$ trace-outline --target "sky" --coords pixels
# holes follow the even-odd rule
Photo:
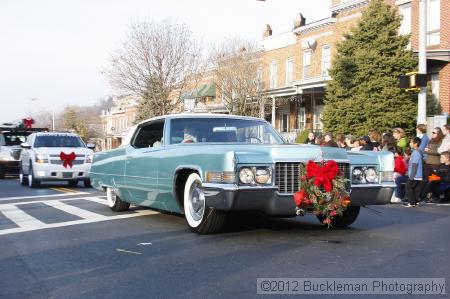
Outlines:
[[[256,41],[261,40],[265,24],[270,24],[274,34],[285,32],[293,28],[293,21],[298,13],[302,13],[306,18],[307,23],[330,16],[331,0],[269,0],[263,1],[249,0],[56,0],[0,0],[0,123],[16,121],[43,110],[59,112],[65,105],[91,105],[99,99],[115,94],[115,90],[110,87],[106,78],[102,75],[102,71],[108,68],[110,54],[119,47],[126,37],[131,23],[141,19],[156,19],[173,18],[189,27],[194,36],[202,40],[202,44],[206,47],[232,36],[236,36]]]

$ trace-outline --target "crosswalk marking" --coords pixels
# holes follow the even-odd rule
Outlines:
[[[131,213],[119,214],[112,216],[106,216],[82,209],[65,203],[66,201],[81,200],[85,200],[106,205],[107,205],[106,199],[96,196],[94,197],[79,197],[50,200],[40,200],[24,202],[0,204],[0,212],[7,218],[14,222],[18,227],[0,230],[0,236],[5,235],[24,232],[69,226],[121,219],[160,214],[160,212],[146,209],[142,210],[135,210]],[[55,208],[59,210],[82,218],[83,219],[54,223],[45,223],[28,214],[24,211],[20,209],[21,205],[31,204],[32,203],[43,203],[51,208]]]
[[[83,198],[89,201],[95,202],[100,204],[107,205],[108,205],[107,201],[106,199],[102,199],[98,197],[86,197],[88,198]]]
[[[60,194],[42,195],[27,196],[13,197],[6,197],[0,198],[0,201],[19,200],[39,198],[47,198],[60,197],[64,197],[72,194],[70,194],[64,193],[66,194]],[[77,192],[72,195],[85,195],[90,194],[87,192]]]
[[[4,216],[5,216],[15,223],[15,224],[21,228],[26,229],[33,228],[37,227],[38,228],[45,226],[46,224],[31,216],[16,206],[12,204],[5,204],[0,206],[0,212],[2,212]]]
[[[109,217],[105,216],[92,212],[73,206],[66,204],[59,200],[50,200],[46,201],[41,202],[52,207],[73,215],[77,216],[84,219],[88,219],[92,218],[93,219],[104,220],[102,219],[107,218]]]

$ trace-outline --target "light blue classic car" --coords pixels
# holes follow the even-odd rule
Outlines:
[[[205,234],[219,231],[224,224],[227,210],[260,211],[270,216],[281,217],[296,217],[296,211],[293,195],[299,188],[299,173],[307,161],[335,160],[343,174],[349,179],[348,187],[351,192],[352,205],[345,211],[344,215],[333,220],[334,226],[348,226],[358,217],[360,205],[385,204],[389,202],[395,187],[392,179],[393,171],[393,154],[386,152],[369,152],[349,153],[341,149],[308,145],[287,144],[269,123],[257,118],[226,115],[204,114],[178,114],[149,119],[135,126],[121,147],[105,152],[95,153],[91,170],[91,182],[94,187],[107,192],[107,200],[111,209],[116,212],[127,210],[130,204],[184,214],[189,228],[194,232]]]

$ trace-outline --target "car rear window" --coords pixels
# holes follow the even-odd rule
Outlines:
[[[5,144],[4,145],[8,146],[19,145],[24,142],[25,142],[27,137],[30,133],[26,132],[4,132],[3,135]]]
[[[84,143],[83,142],[80,137],[76,136],[58,135],[44,135],[42,136],[37,136],[34,145],[35,148],[40,147],[85,147]]]

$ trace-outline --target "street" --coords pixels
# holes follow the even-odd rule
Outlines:
[[[183,217],[137,207],[123,213],[114,213],[107,207],[104,193],[82,187],[69,187],[64,183],[48,183],[36,189],[20,186],[16,178],[0,179],[0,298],[205,298],[209,297],[242,298],[258,297],[256,290],[256,278],[357,277],[395,277],[450,278],[450,260],[448,250],[450,246],[450,204],[425,204],[415,208],[406,208],[396,205],[363,208],[357,220],[350,228],[327,230],[312,215],[290,219],[269,219],[258,215],[240,214],[230,215],[229,224],[223,233],[214,235],[195,235],[188,230]],[[381,295],[369,298],[386,298]]]

